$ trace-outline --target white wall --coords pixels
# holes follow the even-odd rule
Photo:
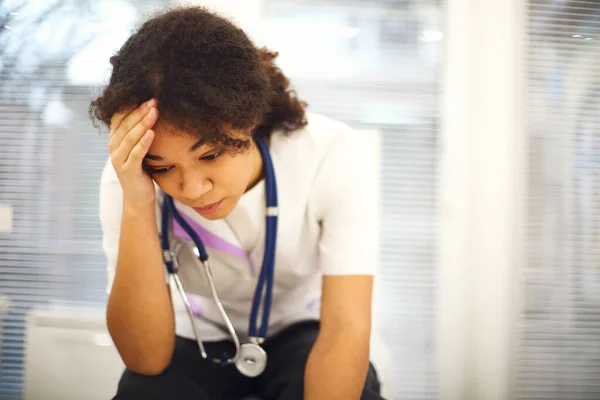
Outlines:
[[[264,15],[264,10],[265,4],[264,0],[247,0],[243,1],[237,0],[182,0],[177,2],[182,5],[197,5],[204,6],[230,19],[247,32],[258,45],[262,43],[261,20]]]
[[[446,400],[499,400],[512,398],[511,358],[514,353],[515,325],[519,303],[519,275],[523,265],[523,231],[524,227],[526,138],[523,110],[525,89],[524,79],[525,0],[447,0],[446,49],[443,91],[443,109],[441,169],[441,237],[439,265],[438,330],[439,398]]]

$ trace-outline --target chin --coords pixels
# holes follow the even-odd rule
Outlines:
[[[204,219],[209,220],[219,220],[225,218],[229,215],[229,213],[217,212],[214,213],[209,215],[206,215],[200,214]]]

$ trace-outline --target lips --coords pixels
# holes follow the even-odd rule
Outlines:
[[[192,207],[200,214],[205,215],[210,214],[216,211],[220,206],[222,202],[222,200],[202,207]]]
[[[216,203],[212,203],[205,206],[199,207],[194,207],[194,209],[199,210],[205,210],[210,208],[218,204],[220,202],[214,202]]]

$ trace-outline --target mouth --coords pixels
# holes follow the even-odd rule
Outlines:
[[[201,207],[193,207],[195,211],[202,215],[208,215],[214,213],[220,206],[223,200]]]

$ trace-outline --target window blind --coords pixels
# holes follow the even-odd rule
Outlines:
[[[272,0],[267,2],[266,17],[276,32],[262,32],[267,45],[280,52],[280,64],[292,79],[301,97],[309,101],[311,110],[345,121],[355,128],[374,128],[381,134],[381,244],[379,261],[381,282],[380,292],[379,327],[390,350],[394,366],[394,383],[397,399],[437,399],[435,356],[435,311],[437,239],[438,131],[438,58],[441,54],[440,40],[443,36],[439,22],[442,11],[438,1],[312,1]]]
[[[20,400],[23,387],[23,363],[26,317],[33,308],[47,304],[92,305],[105,303],[106,262],[101,247],[101,233],[98,216],[99,179],[107,154],[107,137],[92,126],[87,114],[89,102],[97,92],[97,87],[79,82],[73,70],[73,60],[95,40],[102,39],[109,21],[107,11],[130,11],[139,16],[169,3],[165,1],[116,2],[59,0],[46,2],[0,0],[0,204],[13,207],[13,227],[11,233],[0,233],[0,295],[10,301],[10,312],[0,316],[2,337],[0,355],[0,400]],[[112,18],[119,17],[118,13],[113,13]],[[107,59],[101,61],[108,67]]]
[[[600,227],[600,136],[599,132],[600,80],[597,68],[600,51],[600,4],[596,1],[570,1],[528,0],[528,15],[529,31],[526,57],[529,73],[526,91],[529,111],[529,148],[528,261],[524,276],[525,292],[525,308],[520,321],[521,339],[518,349],[516,376],[516,391],[518,399],[600,399]]]
[[[432,399],[436,397],[434,356],[436,223],[438,131],[437,78],[439,46],[442,35],[438,23],[440,8],[438,1],[265,1],[262,25],[266,44],[280,53],[280,65],[292,80],[301,98],[310,102],[310,110],[343,120],[358,129],[375,128],[382,134],[382,219],[380,261],[381,279],[380,325],[395,364],[395,383],[400,399]],[[46,3],[0,0],[0,89],[0,205],[11,205],[14,217],[12,233],[0,233],[0,294],[9,298],[12,308],[2,319],[0,399],[18,400],[22,391],[25,320],[31,308],[54,302],[97,304],[105,303],[105,260],[101,250],[101,233],[98,218],[98,184],[106,153],[107,138],[93,128],[87,116],[88,103],[97,91],[97,83],[74,72],[78,64],[87,72],[97,66],[82,61],[90,58],[88,45],[108,26],[101,20],[107,4],[116,2],[61,0]],[[132,7],[138,19],[170,1],[124,1],[115,18],[122,17]],[[70,25],[60,41],[46,23],[56,27]],[[302,39],[302,35],[316,30],[317,36]]]

